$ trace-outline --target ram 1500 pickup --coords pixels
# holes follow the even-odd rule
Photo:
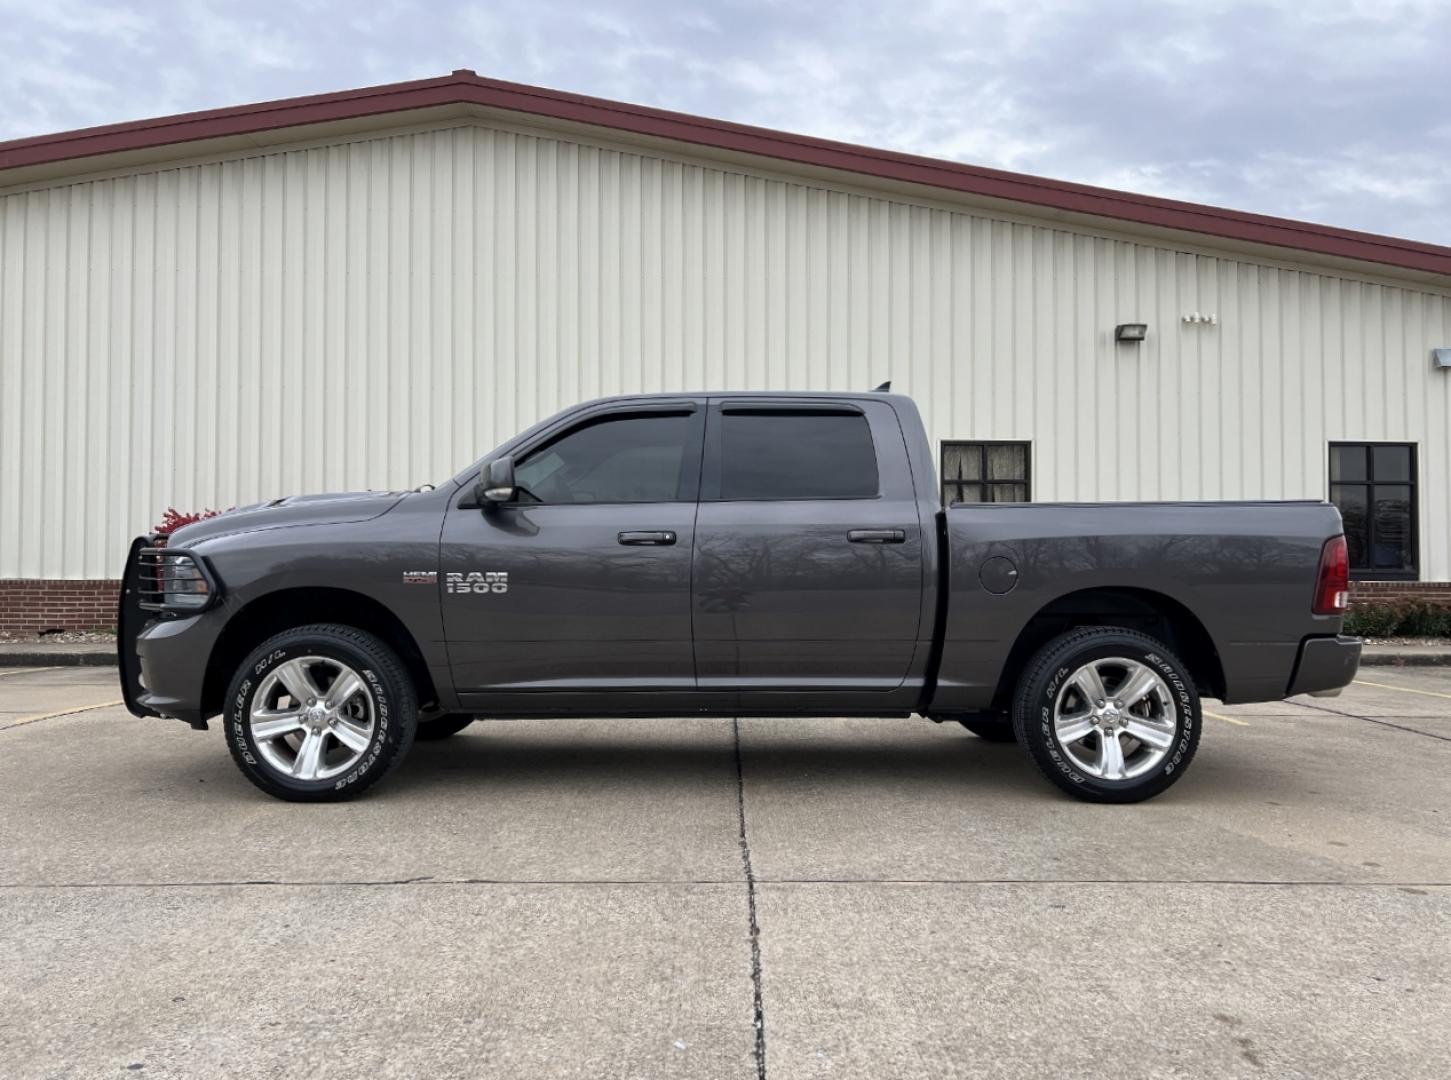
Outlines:
[[[625,396],[578,405],[536,425],[432,489],[278,498],[133,543],[125,571],[118,634],[124,697],[133,714],[179,718],[200,729],[218,714],[234,761],[260,789],[287,800],[333,800],[359,794],[399,765],[414,739],[446,738],[479,717],[746,715],[922,717],[959,722],[984,739],[1016,740],[1051,783],[1084,800],[1130,803],[1162,792],[1185,772],[1201,739],[1201,695],[1233,703],[1336,692],[1355,676],[1361,642],[1340,635],[1348,590],[1347,553],[1338,511],[1326,503],[940,504],[931,446],[913,401],[897,394],[769,393]]]

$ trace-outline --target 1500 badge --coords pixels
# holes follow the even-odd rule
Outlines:
[[[508,573],[500,571],[488,572],[447,572],[445,588],[447,593],[506,593],[508,589]]]

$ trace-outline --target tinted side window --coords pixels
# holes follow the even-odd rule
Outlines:
[[[677,500],[691,417],[682,414],[626,417],[599,420],[573,430],[527,456],[516,466],[515,475],[521,501],[551,504],[662,502]]]
[[[722,411],[721,416],[721,500],[759,500],[871,498],[879,494],[876,456],[867,419],[859,413]]]

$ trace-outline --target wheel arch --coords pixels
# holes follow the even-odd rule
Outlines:
[[[209,716],[222,711],[227,686],[238,664],[267,637],[293,627],[317,623],[337,623],[376,635],[396,652],[414,684],[420,706],[437,700],[438,694],[419,644],[403,622],[378,600],[344,588],[304,586],[277,590],[251,600],[231,617],[213,647],[207,661],[202,694],[202,715]]]
[[[1023,626],[1009,653],[993,697],[994,708],[1010,709],[1018,676],[1034,653],[1050,640],[1081,626],[1111,626],[1142,631],[1161,641],[1183,661],[1202,696],[1223,697],[1225,680],[1221,658],[1210,634],[1195,614],[1175,598],[1154,590],[1123,586],[1087,588],[1066,593],[1043,605]]]

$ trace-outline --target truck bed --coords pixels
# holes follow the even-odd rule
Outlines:
[[[1229,702],[1279,700],[1289,693],[1301,644],[1307,637],[1335,635],[1341,618],[1311,614],[1313,594],[1323,545],[1343,530],[1337,509],[1314,501],[956,504],[942,512],[940,526],[947,552],[944,629],[933,711],[984,709],[1003,705],[1004,673],[1016,671],[1024,659],[1022,637],[1005,629],[1051,623],[1062,614],[1141,599],[1149,606],[1182,613],[1180,635],[1202,631],[1212,646],[1212,661],[1201,675],[1203,691]]]

